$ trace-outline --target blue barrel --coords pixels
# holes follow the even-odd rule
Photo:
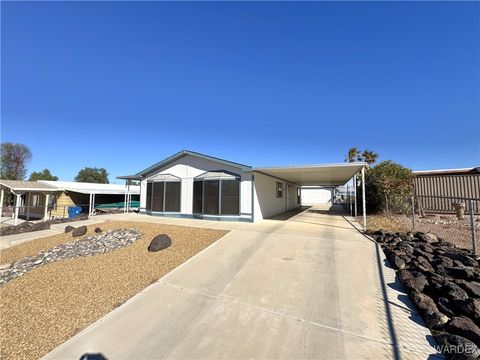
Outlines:
[[[68,207],[68,214],[69,218],[74,218],[80,214],[82,213],[82,207],[76,206],[71,206],[73,207]]]

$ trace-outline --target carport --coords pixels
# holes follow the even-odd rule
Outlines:
[[[49,204],[49,196],[58,190],[50,185],[37,182],[14,180],[0,180],[0,219],[2,215],[3,205],[5,191],[11,192],[14,196],[14,224],[18,225],[18,219],[21,209],[23,213],[20,215],[25,215],[28,221],[33,214],[32,211],[37,213],[40,218],[47,218],[47,212]],[[38,206],[32,205],[32,197],[37,196]],[[24,197],[22,200],[22,194]]]
[[[317,165],[290,166],[274,167],[261,167],[253,168],[254,173],[256,172],[288,182],[298,186],[330,186],[335,187],[347,184],[352,179],[357,185],[357,177],[360,175],[362,190],[363,225],[366,230],[366,210],[365,187],[365,169],[367,164],[363,162],[356,162],[352,163],[325,164]],[[355,188],[355,202],[356,200],[356,185]]]

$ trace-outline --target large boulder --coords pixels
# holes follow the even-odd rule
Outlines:
[[[455,280],[455,284],[456,283],[461,287],[472,297],[479,298],[480,296],[480,284],[479,282],[460,280],[462,279],[458,280]]]
[[[64,232],[67,233],[71,232],[71,231],[75,230],[75,227],[69,225],[65,227]]]
[[[430,242],[436,242],[438,241],[438,237],[435,234],[431,233],[426,233],[422,238],[422,239],[427,241]]]
[[[445,270],[448,275],[455,278],[460,279],[471,279],[474,277],[474,273],[472,268],[470,268],[463,266],[456,266],[452,267],[445,267]]]
[[[169,236],[165,234],[161,234],[154,237],[150,243],[148,247],[148,251],[151,252],[156,252],[164,249],[169,247],[170,246],[172,242],[170,237]]]
[[[428,281],[425,275],[417,271],[403,270],[398,271],[398,275],[400,279],[407,289],[411,291],[423,292],[424,288],[428,285]]]
[[[452,301],[447,298],[443,297],[439,297],[437,301],[437,305],[438,309],[446,315],[452,318],[452,317],[456,316],[456,308]]]
[[[444,268],[449,267],[453,267],[454,265],[454,264],[453,260],[449,258],[442,255],[437,255],[431,262],[432,265],[436,268],[437,268],[440,266],[442,266]]]
[[[94,231],[96,232],[94,233],[98,233],[97,234],[102,232],[102,229],[100,227],[96,227]]]
[[[87,232],[87,227],[85,226],[80,226],[72,231],[72,235],[73,237],[77,237],[85,235]]]
[[[404,269],[406,264],[404,260],[392,252],[387,255],[388,260],[393,268],[401,270],[402,269]]]
[[[469,298],[462,300],[455,300],[454,303],[456,307],[460,312],[461,313],[467,316],[471,319],[472,319],[478,323],[480,320],[480,299],[476,299]]]
[[[445,253],[443,256],[450,258],[451,260],[455,260],[459,261],[464,264],[462,265],[469,266],[476,266],[479,264],[476,260],[462,252],[458,250],[456,252],[452,252],[452,250],[449,250],[451,251]]]
[[[476,344],[469,340],[461,336],[452,334],[444,333],[445,334],[437,335],[436,339],[440,348],[444,354],[449,355],[449,359],[458,359],[469,360],[478,359],[480,356],[480,348]]]
[[[411,295],[412,300],[417,307],[424,318],[428,326],[435,329],[441,327],[448,322],[449,318],[444,314],[439,311],[434,301],[428,296],[422,293],[417,292],[413,291]]]
[[[453,318],[445,327],[446,331],[464,337],[468,339],[476,344],[480,344],[480,328],[470,319],[466,317],[462,316],[458,316]]]
[[[461,300],[465,300],[468,298],[468,294],[461,287],[454,283],[450,282],[451,283],[446,284],[443,289],[445,294],[451,299],[455,301]]]

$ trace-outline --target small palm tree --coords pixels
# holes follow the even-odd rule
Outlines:
[[[352,162],[359,161],[360,159],[360,152],[357,147],[353,147],[348,150],[348,154],[345,160],[345,162]]]
[[[361,156],[363,161],[370,165],[374,164],[377,160],[379,156],[378,154],[372,151],[366,150],[364,150]]]

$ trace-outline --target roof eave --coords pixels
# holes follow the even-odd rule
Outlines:
[[[200,158],[216,162],[235,167],[243,171],[251,171],[252,167],[242,164],[237,163],[206,155],[188,150],[183,150],[151,166],[137,173],[136,175],[143,177],[159,168],[160,168],[184,156],[189,155]]]

